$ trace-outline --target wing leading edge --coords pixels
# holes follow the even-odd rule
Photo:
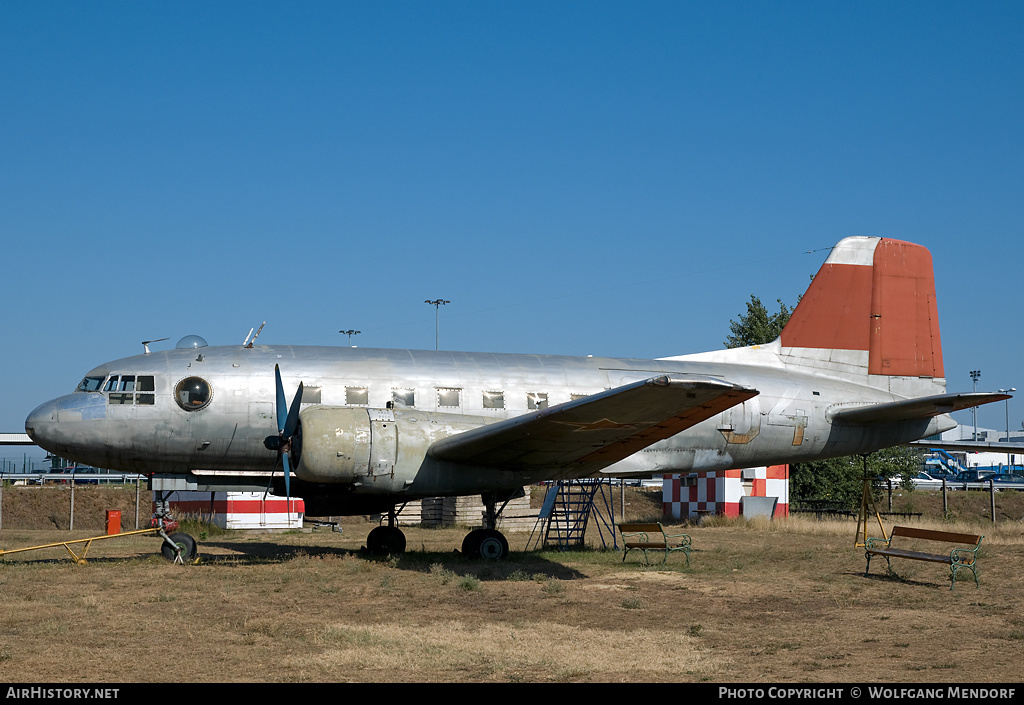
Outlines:
[[[437,459],[463,464],[510,470],[545,468],[601,469],[759,394],[756,390],[709,377],[664,375],[628,384],[597,394],[491,424],[446,438],[433,444],[428,453]]]

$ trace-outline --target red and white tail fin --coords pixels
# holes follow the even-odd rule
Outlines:
[[[842,371],[841,375],[866,376],[870,385],[908,396],[941,393],[945,387],[940,335],[931,255],[927,249],[914,243],[871,237],[849,237],[837,244],[813,280],[780,336],[780,356],[785,363],[827,370]]]
[[[858,382],[910,397],[945,393],[945,384],[931,253],[921,245],[875,237],[849,237],[838,243],[823,264],[777,340],[771,344],[670,358],[803,368],[827,376]]]

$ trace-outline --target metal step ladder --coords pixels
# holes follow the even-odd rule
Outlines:
[[[583,546],[588,525],[593,514],[597,521],[597,528],[602,543],[606,548],[605,533],[615,542],[614,519],[614,504],[603,490],[610,487],[603,480],[561,480],[549,487],[538,520],[538,525],[543,523],[542,532],[535,531],[538,547],[568,550]]]

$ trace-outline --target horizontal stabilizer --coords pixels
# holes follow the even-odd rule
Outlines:
[[[951,451],[1003,453],[1019,454],[1024,452],[1024,443],[995,441],[996,442],[966,440],[954,441],[931,441],[926,439],[907,443],[908,446]]]
[[[1010,395],[997,393],[967,393],[963,394],[945,394],[871,405],[838,409],[830,412],[830,417],[833,422],[860,424],[891,423],[908,420],[925,419],[1011,398]]]
[[[713,377],[673,375],[651,378],[450,436],[435,443],[428,452],[435,458],[456,463],[510,470],[572,467],[574,472],[587,469],[596,471],[690,427],[758,394],[757,390],[729,383]]]

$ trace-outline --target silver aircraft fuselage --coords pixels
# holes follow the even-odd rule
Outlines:
[[[40,405],[26,420],[26,431],[40,446],[60,456],[110,469],[175,476],[160,483],[188,483],[197,476],[262,478],[276,491],[304,497],[310,515],[378,512],[415,498],[479,494],[484,498],[491,530],[497,504],[528,483],[595,476],[630,477],[763,466],[863,453],[918,440],[956,426],[950,412],[1009,398],[1003,393],[946,394],[931,253],[920,245],[884,237],[843,238],[831,251],[776,340],[765,344],[653,360],[331,347],[264,346],[210,347],[196,335],[181,339],[174,350],[127,357],[89,371],[76,392]]]
[[[111,362],[90,370],[80,391],[46,402],[30,414],[25,427],[41,446],[62,457],[99,467],[150,474],[182,474],[195,470],[252,472],[278,470],[278,454],[263,443],[276,432],[274,367],[279,365],[289,399],[301,381],[303,418],[319,407],[348,410],[367,425],[367,446],[376,443],[379,450],[369,452],[367,465],[345,475],[309,475],[301,461],[294,473],[302,480],[323,485],[346,485],[346,492],[409,498],[506,490],[542,480],[566,478],[562,472],[533,468],[520,471],[459,465],[432,458],[428,450],[434,443],[453,434],[660,375],[692,375],[721,378],[757,390],[760,394],[603,469],[603,475],[617,477],[761,466],[861,453],[913,440],[956,426],[948,416],[879,425],[832,424],[829,411],[851,403],[886,403],[901,398],[884,390],[826,375],[753,365],[671,359],[652,360],[330,347],[268,346],[245,347],[219,346],[156,351]],[[182,400],[182,383],[195,378],[209,385],[194,409]],[[304,433],[304,453],[322,442]]]

